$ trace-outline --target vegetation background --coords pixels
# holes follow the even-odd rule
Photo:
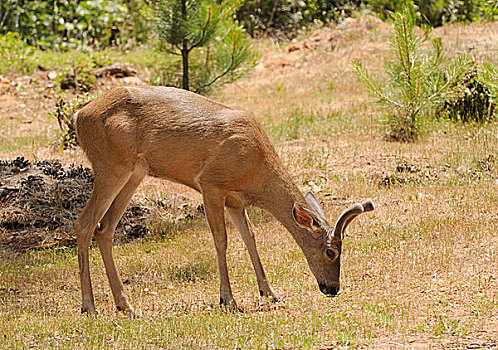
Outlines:
[[[250,211],[262,259],[275,292],[284,299],[277,305],[259,297],[248,255],[234,227],[229,227],[229,266],[235,297],[246,313],[228,315],[218,307],[218,280],[213,242],[203,217],[198,194],[177,185],[147,178],[135,196],[136,205],[154,204],[159,214],[146,220],[147,234],[115,247],[116,260],[132,303],[143,317],[129,320],[116,313],[97,247],[92,247],[91,266],[99,315],[95,318],[80,316],[76,250],[71,230],[64,226],[27,223],[22,227],[12,225],[14,215],[5,201],[13,190],[8,184],[14,173],[0,177],[0,348],[243,348],[308,349],[357,348],[424,348],[443,349],[496,348],[498,341],[498,152],[497,98],[498,6],[495,1],[413,1],[405,12],[406,1],[248,0],[237,4],[228,19],[245,41],[244,70],[202,92],[225,104],[253,112],[270,136],[284,162],[302,190],[313,190],[332,219],[348,205],[368,197],[375,199],[377,210],[354,223],[343,245],[342,294],[332,300],[321,295],[301,253],[285,229],[266,213],[256,209]],[[0,170],[9,169],[6,160],[21,156],[33,163],[47,160],[89,165],[70,134],[72,113],[76,105],[114,86],[147,84],[183,86],[182,56],[172,52],[171,41],[160,35],[158,1],[127,0],[59,1],[2,0],[0,6]],[[417,84],[438,81],[449,85],[448,95],[431,101],[416,123],[416,138],[392,138],[403,119],[391,118],[393,109],[368,95],[369,79],[390,99],[404,103],[420,93]],[[194,82],[201,78],[207,63],[219,64],[211,55],[229,26],[222,26],[211,43],[192,51],[189,68]],[[57,187],[47,189],[52,209],[65,214]],[[412,31],[406,31],[406,46],[399,40],[401,15],[414,21]],[[421,67],[415,80],[405,79],[403,63]],[[369,78],[358,81],[352,62],[360,63]],[[190,5],[224,6],[228,3],[185,0]],[[225,45],[225,62],[230,62],[234,46]],[[201,30],[209,17],[207,10],[199,22]],[[119,237],[130,235],[124,224]],[[27,248],[19,242],[37,242]],[[115,71],[108,66],[119,63]]]

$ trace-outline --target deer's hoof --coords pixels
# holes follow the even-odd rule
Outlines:
[[[136,319],[137,318],[141,318],[139,317],[141,316],[136,313],[135,312],[131,306],[127,305],[123,306],[117,305],[116,307],[117,311],[124,315],[124,316],[128,318],[132,318]]]
[[[242,313],[244,312],[242,308],[238,307],[237,304],[233,298],[228,299],[220,298],[220,307],[226,311],[234,313],[237,312]]]
[[[274,295],[273,292],[265,292],[262,290],[260,290],[260,296],[264,298],[268,298],[271,302],[276,303],[278,303],[282,301],[282,299]]]
[[[282,298],[275,296],[271,296],[270,299],[273,303],[280,303],[282,300]]]
[[[95,308],[83,307],[82,305],[81,310],[81,314],[84,315],[93,316],[97,316],[98,314]]]

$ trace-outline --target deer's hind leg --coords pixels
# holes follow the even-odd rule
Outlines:
[[[228,273],[226,251],[227,253],[227,235],[224,214],[224,209],[225,195],[222,191],[207,186],[202,188],[202,193],[206,217],[212,234],[217,255],[218,266],[218,270],[220,278],[220,304],[228,309],[233,311],[238,309],[237,305],[233,297]]]
[[[107,211],[118,194],[129,179],[132,173],[132,167],[120,166],[122,167],[94,166],[94,187],[90,198],[86,206],[76,221],[74,226],[77,239],[79,271],[81,284],[82,300],[82,312],[95,313],[95,307],[90,275],[89,264],[89,247],[92,235],[96,230],[98,224],[104,216]]]
[[[124,212],[134,192],[147,174],[147,167],[144,161],[138,161],[128,180],[116,197],[100,222],[99,226],[95,232],[96,241],[102,256],[106,271],[107,276],[110,284],[113,296],[117,309],[126,315],[134,315],[133,309],[128,302],[124,292],[124,288],[115,264],[112,251],[113,238],[116,227]]]

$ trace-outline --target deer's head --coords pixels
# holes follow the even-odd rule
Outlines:
[[[340,262],[342,246],[342,242],[346,228],[353,219],[361,213],[374,210],[374,203],[370,200],[366,200],[360,203],[356,203],[344,211],[338,219],[334,227],[329,224],[320,205],[311,192],[307,192],[305,198],[312,210],[307,209],[295,202],[293,210],[293,216],[299,226],[308,231],[308,236],[302,248],[311,269],[317,280],[321,292],[329,296],[335,296],[339,292],[340,286]]]

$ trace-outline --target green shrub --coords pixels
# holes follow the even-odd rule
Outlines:
[[[60,148],[65,149],[74,147],[78,145],[74,123],[74,115],[81,106],[95,97],[86,93],[78,96],[66,102],[64,99],[60,98],[55,106],[55,110],[52,115],[57,119],[59,126],[62,132],[60,139]]]
[[[435,27],[452,22],[498,21],[498,6],[496,0],[417,0],[413,1],[393,0],[370,0],[356,1],[334,0],[274,0],[270,1],[252,0],[246,0],[244,4],[237,12],[237,18],[252,37],[265,33],[278,38],[291,38],[302,28],[315,23],[326,23],[338,20],[342,14],[349,15],[356,10],[365,7],[377,14],[384,20],[392,20],[395,13],[403,10],[408,4],[418,25],[425,24]]]
[[[491,119],[496,115],[496,104],[498,97],[497,93],[498,73],[495,65],[487,64],[480,66],[474,60],[467,70],[461,75],[457,81],[453,82],[451,87],[452,93],[452,97],[442,105],[442,112],[452,120],[462,122],[476,122],[481,123]]]

